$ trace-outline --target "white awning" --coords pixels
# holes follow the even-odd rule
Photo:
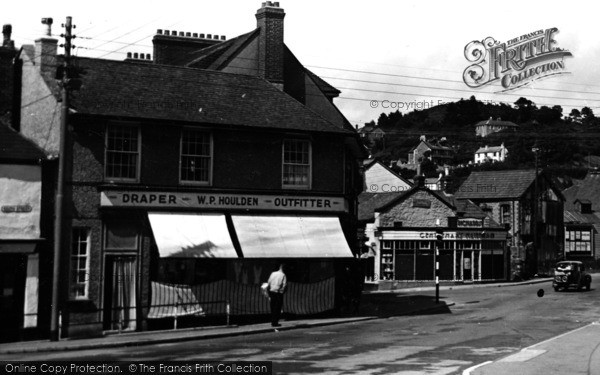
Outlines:
[[[182,258],[238,258],[228,230],[224,214],[147,213],[161,258],[171,257]]]
[[[293,216],[271,216],[231,215],[244,258],[336,258],[353,256],[348,245],[337,217]]]

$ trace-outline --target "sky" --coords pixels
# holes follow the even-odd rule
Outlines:
[[[398,110],[404,112],[473,96],[478,99],[513,104],[521,95],[541,106],[561,105],[565,115],[575,108],[589,107],[600,115],[600,43],[598,39],[598,17],[600,5],[581,1],[518,1],[508,0],[500,2],[430,0],[426,1],[282,0],[279,5],[285,10],[284,41],[302,63],[342,92],[335,102],[351,123],[360,125],[378,118],[380,114]],[[65,18],[71,16],[75,26],[74,55],[122,60],[128,52],[152,53],[152,36],[160,29],[223,35],[229,39],[257,28],[255,14],[262,1],[248,0],[207,1],[153,0],[143,2],[107,0],[99,2],[34,0],[25,2],[10,2],[0,16],[0,23],[13,25],[12,38],[17,46],[31,43],[43,34],[42,17],[52,17],[54,21],[52,32],[59,40]],[[555,46],[570,51],[573,56],[564,58],[564,74],[549,77],[507,92],[499,92],[502,88],[498,84],[472,88],[463,83],[463,72],[471,63],[465,57],[465,48],[470,42],[490,37],[502,43],[529,33],[555,27],[559,31],[554,34]]]

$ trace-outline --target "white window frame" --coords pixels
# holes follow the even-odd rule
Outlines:
[[[180,184],[185,185],[190,185],[211,186],[212,184],[214,159],[213,136],[212,132],[208,130],[204,129],[190,128],[183,128],[180,135],[180,141],[179,164],[179,180]],[[183,137],[184,133],[189,131],[207,134],[209,138],[209,160],[208,181],[202,181],[182,180],[182,170],[183,148]],[[185,155],[188,156],[197,156],[204,157],[203,155]]]
[[[140,126],[136,124],[124,123],[117,123],[113,122],[106,125],[105,139],[104,152],[104,177],[105,181],[127,182],[131,182],[136,183],[140,181],[141,161],[142,159],[141,149],[142,141],[141,130]],[[108,142],[109,132],[110,128],[115,128],[118,127],[126,127],[135,128],[137,131],[137,152],[136,174],[135,178],[113,177],[108,177]]]
[[[312,157],[312,143],[309,139],[295,138],[289,138],[283,140],[281,149],[282,151],[281,155],[282,159],[281,179],[282,189],[287,189],[310,190],[312,187],[312,170],[313,172],[312,164],[313,166]],[[308,185],[286,185],[284,182],[285,167],[292,164],[285,163],[285,157],[286,143],[289,142],[299,142],[308,144]]]
[[[90,265],[91,229],[87,227],[74,227],[72,231],[69,274],[69,300],[89,300],[89,285]],[[76,284],[80,284],[84,285],[84,295],[75,295],[73,289],[74,285],[73,274],[75,272],[79,273],[81,271],[85,271],[85,278],[83,282],[78,281]],[[74,254],[74,250],[75,241],[77,241],[77,245],[81,244],[85,244],[86,250],[85,255],[81,255],[79,252],[79,245],[77,248],[77,254]],[[79,269],[79,259],[85,256],[85,269]],[[85,240],[81,241],[80,233],[85,233]]]

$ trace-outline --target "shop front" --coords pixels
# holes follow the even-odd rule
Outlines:
[[[344,198],[328,197],[306,197],[275,195],[252,195],[108,191],[100,194],[106,235],[103,248],[104,265],[104,331],[113,331],[168,328],[224,322],[230,318],[243,319],[250,316],[269,314],[269,301],[261,292],[260,286],[281,263],[285,264],[289,283],[283,306],[284,313],[298,315],[318,314],[335,309],[343,286],[346,267],[354,260],[339,217],[347,212]]]
[[[505,280],[507,276],[506,232],[500,231],[473,231],[444,228],[444,238],[436,259],[436,249],[435,230],[381,230],[379,240],[381,249],[379,259],[382,280],[417,281],[430,281],[435,280],[435,261],[439,261],[439,279],[445,281],[461,281],[465,282],[499,280]]]

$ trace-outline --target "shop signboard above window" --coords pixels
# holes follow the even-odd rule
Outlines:
[[[305,196],[237,194],[187,193],[177,192],[106,191],[101,193],[101,206],[106,207],[185,208],[240,209],[263,210],[289,210],[335,212],[347,212],[348,208],[345,199],[339,197]]]
[[[481,219],[469,218],[459,218],[457,222],[457,226],[460,228],[480,228],[484,225],[482,225],[482,221]]]

